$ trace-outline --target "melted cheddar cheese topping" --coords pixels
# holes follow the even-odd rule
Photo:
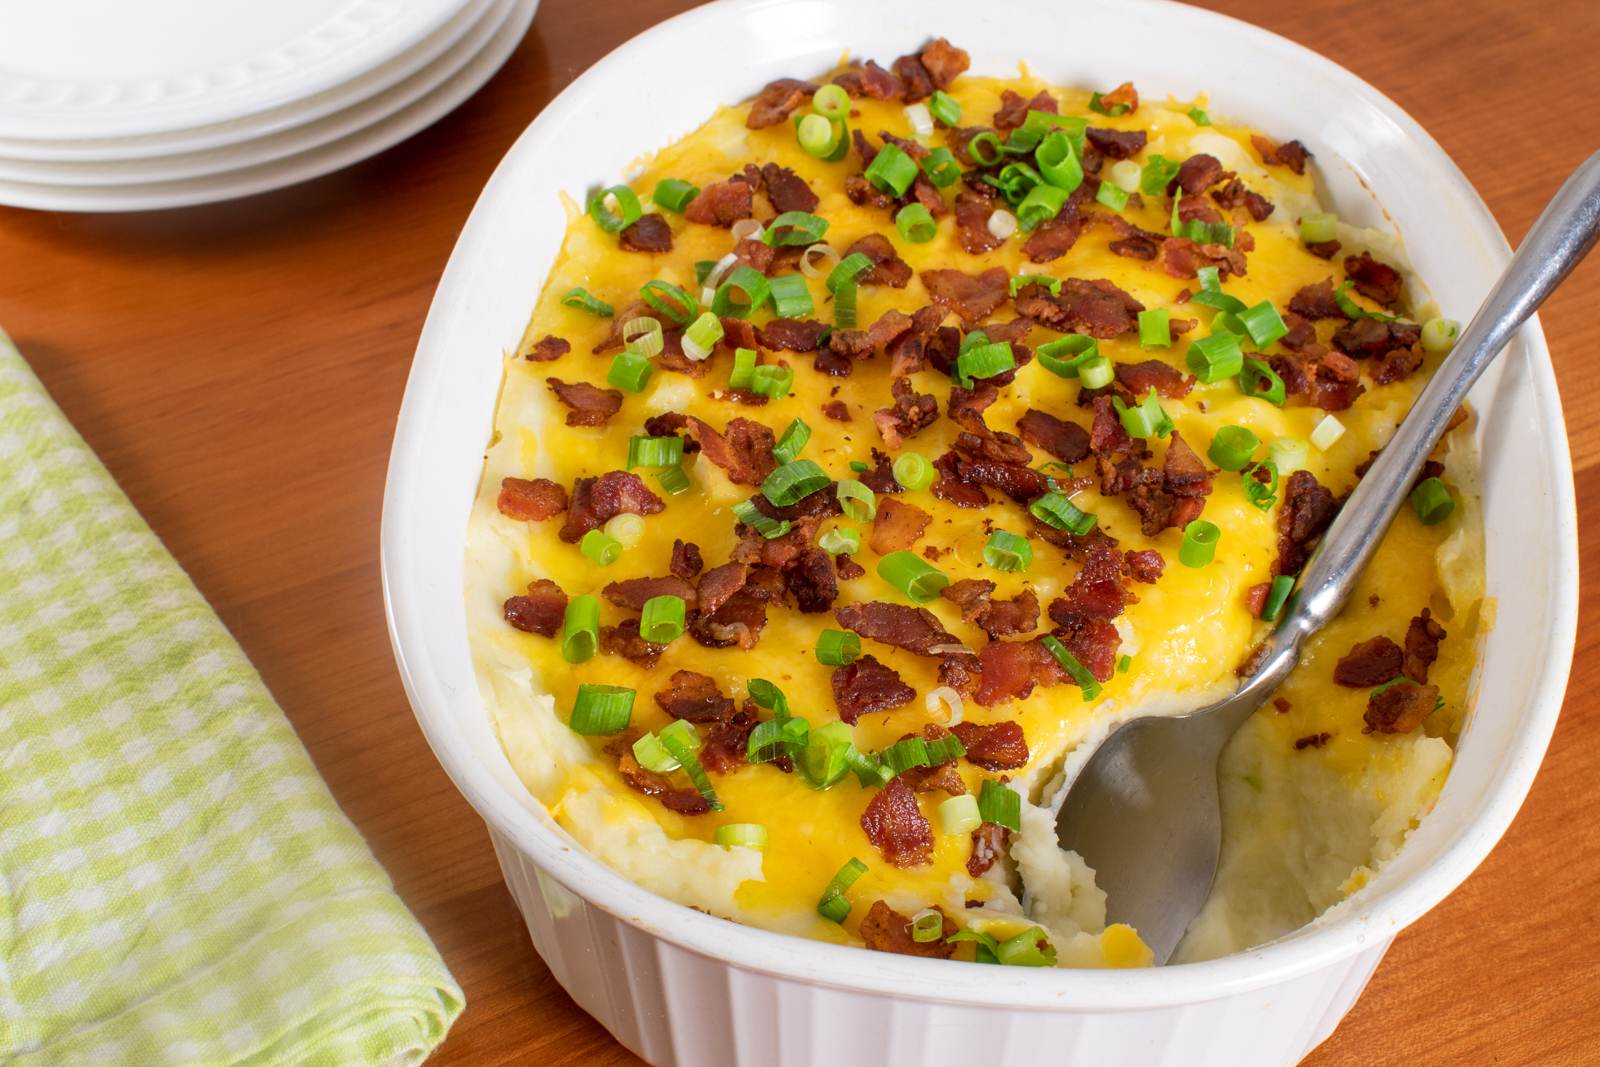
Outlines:
[[[871,415],[891,402],[887,359],[859,360],[849,378],[826,377],[796,353],[763,353],[796,368],[792,394],[755,408],[717,398],[731,367],[730,348],[720,345],[700,380],[659,370],[603,427],[567,427],[545,384],[549,375],[604,387],[611,354],[590,355],[612,322],[559,303],[577,285],[622,310],[652,278],[698,293],[693,263],[722,258],[734,241],[727,230],[671,215],[672,252],[631,253],[568,203],[568,232],[518,351],[507,355],[502,397],[469,538],[468,614],[485,697],[513,765],[558,822],[581,843],[648,888],[743,922],[848,943],[869,903],[882,897],[906,913],[937,903],[961,923],[1003,934],[1043,922],[1067,964],[1142,965],[1149,955],[1131,930],[1107,926],[1091,874],[1051,854],[1049,811],[1068,753],[1128,715],[1188,710],[1235,684],[1235,668],[1266,630],[1245,605],[1246,590],[1271,579],[1279,511],[1252,505],[1239,475],[1218,471],[1202,516],[1223,531],[1212,564],[1194,569],[1178,562],[1181,529],[1146,537],[1125,501],[1087,489],[1074,499],[1128,550],[1155,548],[1167,561],[1159,582],[1131,587],[1138,597],[1118,623],[1131,664],[1088,701],[1073,684],[1037,688],[1025,698],[986,708],[966,700],[969,722],[1019,721],[1030,749],[1028,767],[1014,773],[1033,801],[1009,859],[978,879],[967,874],[970,836],[939,833],[935,792],[919,798],[935,829],[931,864],[902,870],[884,861],[861,828],[861,813],[874,794],[850,776],[825,792],[768,764],[713,777],[724,811],[685,817],[628,788],[597,740],[578,739],[563,727],[582,681],[634,687],[633,729],[658,730],[670,721],[650,697],[679,668],[707,674],[739,700],[750,678],[774,681],[814,729],[836,719],[828,668],[815,661],[816,635],[839,622],[776,602],[755,648],[705,648],[686,634],[671,643],[653,669],[606,653],[575,666],[562,660],[560,641],[518,632],[500,618],[500,603],[537,578],[551,578],[571,597],[629,578],[664,576],[675,538],[699,545],[708,569],[727,560],[736,540],[732,505],[753,495],[700,455],[687,464],[692,490],[663,498],[665,510],[644,519],[644,538],[604,568],[555,535],[562,519],[519,523],[494,509],[502,477],[548,478],[564,485],[625,467],[629,440],[649,416],[675,410],[721,427],[739,415],[781,430],[798,417],[813,431],[804,453],[837,480],[882,443]],[[1435,797],[1469,699],[1481,589],[1468,427],[1450,437],[1449,478],[1461,503],[1446,522],[1426,527],[1407,508],[1393,526],[1345,614],[1310,643],[1300,668],[1281,692],[1288,711],[1264,707],[1224,760],[1227,837],[1223,871],[1199,954],[1219,955],[1305,922],[1360,884]],[[1187,340],[1205,335],[1212,311],[1178,300],[1199,283],[1109,251],[1110,226],[1092,225],[1062,259],[1029,264],[1019,234],[983,256],[964,253],[948,215],[925,245],[901,239],[885,210],[852,204],[842,189],[860,158],[824,163],[798,148],[792,123],[747,130],[744,108],[722,108],[701,127],[642,161],[628,183],[643,196],[663,177],[707,187],[753,162],[791,167],[819,196],[827,243],[840,252],[866,233],[884,233],[917,275],[905,289],[862,286],[858,317],[863,328],[891,307],[909,313],[931,302],[919,274],[938,268],[1109,280],[1145,304],[1200,323],[1168,349],[1141,349],[1136,331],[1099,344],[1113,363],[1162,359],[1183,370]],[[1246,128],[1196,125],[1185,104],[1148,102],[1121,118],[1089,114],[1087,93],[1050,87],[1027,74],[1010,80],[964,77],[952,87],[966,125],[988,122],[1007,87],[1027,97],[1049,87],[1065,114],[1088,115],[1093,126],[1146,130],[1150,142],[1136,160],[1210,152],[1277,207],[1265,222],[1245,224],[1254,241],[1245,277],[1226,279],[1225,290],[1250,305],[1268,299],[1282,310],[1300,287],[1342,275],[1339,264],[1314,257],[1300,244],[1295,219],[1319,208],[1311,176],[1263,165]],[[1409,619],[1428,606],[1449,632],[1428,681],[1439,686],[1444,707],[1411,737],[1362,732],[1367,692],[1333,684],[1333,664],[1356,642],[1382,634],[1402,642]],[[943,550],[933,563],[953,579],[988,578],[1002,599],[1031,586],[1044,607],[1071,581],[1079,566],[1036,537],[1031,567],[999,574],[982,562],[987,525],[1024,534],[1032,528],[1022,507],[996,494],[985,510],[960,509],[923,490],[899,495],[933,517],[917,547]],[[1276,408],[1225,381],[1161,403],[1185,439],[1201,456],[1220,426],[1246,426],[1262,440],[1308,436],[1326,412],[1299,402]],[[1355,468],[1386,441],[1439,357],[1431,355],[1422,371],[1396,384],[1374,386],[1340,417],[1347,432],[1325,451],[1311,449],[1308,469],[1338,496],[1356,484]],[[935,660],[864,640],[863,649],[897,671],[919,697],[896,711],[861,716],[855,744],[873,751],[948,715],[923,700],[938,684]],[[1011,431],[1029,407],[1087,426],[1091,413],[1073,403],[1078,389],[1031,361],[984,414],[992,429]],[[848,895],[857,904],[842,925],[817,916],[817,898],[833,874],[853,856],[870,868]],[[841,583],[838,603],[906,600],[878,576],[862,523],[861,577]],[[859,98],[850,124],[877,140],[878,130],[913,137],[901,104]],[[763,853],[708,844],[722,823],[762,823],[771,835]],[[942,417],[902,445],[932,459],[944,452],[959,428]],[[987,639],[946,600],[927,605],[958,638],[979,649]],[[1123,213],[1135,225],[1165,233],[1170,201],[1157,195]],[[553,363],[520,358],[541,336],[567,338],[573,350]],[[1333,870],[1297,885],[1301,854],[1333,855]],[[945,407],[949,379],[930,368],[913,377]],[[1323,806],[1339,806],[1338,847],[1324,847]],[[1391,245],[1343,227],[1346,251]],[[848,424],[822,417],[822,404],[837,398],[849,407]],[[820,278],[808,281],[820,318],[832,308]],[[990,774],[962,759],[958,766],[971,791]],[[603,602],[602,622],[615,623],[628,614]],[[1035,347],[1057,334],[1037,327],[1025,342]],[[757,218],[774,214],[758,193]],[[1157,466],[1167,444],[1150,440]]]

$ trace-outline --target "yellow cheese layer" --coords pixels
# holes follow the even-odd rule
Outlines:
[[[696,292],[693,262],[720,259],[733,243],[728,231],[669,215],[676,248],[664,255],[628,253],[584,216],[573,210],[565,244],[533,311],[524,347],[549,333],[570,340],[573,351],[553,364],[508,357],[500,414],[475,521],[511,546],[509,567],[475,573],[474,643],[530,665],[533,689],[552,694],[554,712],[565,720],[581,681],[636,687],[633,726],[656,730],[668,721],[650,697],[675,669],[703,671],[738,696],[751,677],[775,681],[814,727],[836,719],[826,668],[812,655],[817,636],[834,618],[776,605],[755,649],[706,649],[686,636],[670,644],[653,671],[605,654],[575,667],[563,661],[557,641],[515,632],[487,609],[538,577],[551,577],[572,597],[626,578],[664,575],[674,538],[698,543],[709,568],[726,560],[734,542],[732,504],[752,495],[702,458],[688,466],[694,488],[645,521],[645,539],[601,569],[555,535],[561,520],[523,525],[493,513],[501,476],[548,477],[563,484],[623,467],[629,439],[649,415],[671,410],[697,415],[719,428],[736,415],[757,419],[778,431],[798,417],[813,429],[805,454],[838,479],[881,442],[870,415],[891,402],[887,361],[860,362],[848,379],[813,372],[808,355],[782,354],[796,369],[793,395],[755,409],[714,399],[732,364],[724,348],[699,382],[661,370],[602,428],[567,428],[544,383],[547,375],[604,385],[610,357],[589,355],[611,323],[558,303],[578,285],[621,310],[653,278]],[[1202,516],[1224,530],[1213,564],[1193,570],[1177,561],[1181,530],[1146,538],[1124,501],[1087,490],[1075,500],[1127,549],[1158,548],[1167,564],[1159,583],[1138,586],[1123,629],[1132,669],[1114,676],[1091,703],[1071,684],[1037,690],[1026,699],[990,708],[966,704],[970,721],[1020,720],[1033,756],[1022,778],[1037,785],[1096,721],[1154,699],[1224,687],[1263,629],[1244,606],[1245,590],[1272,577],[1277,511],[1252,507],[1237,475],[1219,472]],[[771,833],[759,879],[747,879],[723,912],[765,926],[847,941],[865,908],[857,906],[843,928],[814,917],[818,893],[843,862],[858,856],[870,866],[851,898],[936,902],[990,899],[1001,883],[967,876],[968,838],[937,833],[936,794],[921,797],[938,839],[931,866],[901,871],[883,861],[858,824],[871,793],[850,778],[823,794],[770,766],[746,767],[714,781],[724,812],[681,817],[628,790],[596,745],[593,762],[566,770],[539,797],[583,841],[562,798],[602,781],[618,798],[606,819],[655,821],[669,838],[708,841],[721,823],[758,822]],[[1283,691],[1291,710],[1261,713],[1288,759],[1323,762],[1355,786],[1371,763],[1404,754],[1389,738],[1361,733],[1365,693],[1332,684],[1331,666],[1354,642],[1383,633],[1400,642],[1410,618],[1429,605],[1451,631],[1433,675],[1446,703],[1426,730],[1453,739],[1466,704],[1476,612],[1473,600],[1453,610],[1434,559],[1465,513],[1460,507],[1449,521],[1425,528],[1407,508],[1385,541],[1348,612],[1309,646],[1303,666]],[[899,237],[884,211],[852,205],[841,188],[859,160],[825,163],[799,150],[790,123],[755,132],[744,127],[745,108],[729,108],[645,162],[629,182],[642,196],[666,176],[708,186],[751,162],[775,161],[808,179],[837,251],[869,232],[886,233],[915,271],[944,267],[1110,280],[1150,307],[1171,307],[1174,318],[1198,318],[1203,337],[1212,312],[1174,299],[1198,284],[1109,251],[1110,227],[1096,224],[1064,258],[1040,266],[1025,261],[1020,235],[981,257],[962,252],[948,216],[931,243],[914,245]],[[1225,289],[1250,305],[1267,298],[1283,309],[1296,289],[1339,272],[1299,246],[1291,204],[1313,203],[1312,180],[1275,167],[1265,180],[1246,130],[1221,124],[1200,131],[1182,106],[1146,103],[1133,116],[1092,119],[1095,125],[1149,130],[1151,144],[1140,157],[1186,158],[1196,137],[1227,139],[1256,166],[1243,177],[1281,206],[1266,223],[1247,226],[1255,241],[1246,277],[1228,280]],[[1030,527],[1018,506],[1003,500],[982,511],[961,510],[924,491],[902,495],[934,518],[920,545],[950,550],[936,562],[951,578],[988,577],[1005,598],[1031,585],[1045,606],[1078,569],[1058,551],[1036,539],[1032,567],[1017,575],[983,567],[984,521],[1021,534]],[[1186,439],[1201,455],[1221,425],[1246,425],[1262,439],[1308,437],[1325,412],[1245,398],[1227,381],[1162,404]],[[1326,453],[1312,449],[1309,469],[1338,495],[1355,485],[1354,467],[1385,442],[1424,378],[1373,388],[1340,418],[1348,430]],[[921,698],[936,686],[935,661],[867,642],[865,650],[896,669],[920,696],[904,709],[863,717],[855,735],[862,749],[878,749],[946,713],[930,713]],[[1009,431],[1029,406],[1087,425],[1089,413],[1072,403],[1078,389],[1032,362],[985,415],[991,428]],[[968,124],[989,122],[1004,86],[1030,96],[1045,85],[1027,79],[960,78],[954,92]],[[863,286],[858,317],[864,327],[890,307],[910,312],[931,302],[920,280],[905,289]],[[863,527],[862,578],[841,584],[840,603],[904,599],[878,577]],[[1133,333],[1099,345],[1115,363],[1160,358],[1182,368],[1185,343],[1146,352]],[[854,126],[912,136],[900,105],[861,100]],[[1103,963],[1140,964],[1148,957],[1127,928],[1112,928],[1098,949]],[[932,460],[945,450],[955,428],[944,418],[904,445]],[[986,641],[947,601],[929,605],[951,631],[976,649]],[[1156,196],[1127,216],[1147,229],[1166,231],[1167,200]],[[949,380],[932,369],[914,376],[917,388],[946,402]],[[1087,93],[1055,90],[1066,114],[1086,114]],[[851,423],[824,419],[819,408],[834,397],[849,405]],[[1293,751],[1294,739],[1325,731],[1333,736],[1324,747]],[[832,317],[826,290],[812,280],[818,319]],[[616,623],[624,613],[606,604],[602,621]],[[1028,342],[1036,346],[1056,334],[1037,328]],[[962,761],[970,785],[984,776]],[[1152,440],[1157,465],[1167,446]]]

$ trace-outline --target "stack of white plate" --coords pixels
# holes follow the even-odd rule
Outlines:
[[[316,177],[377,153],[428,126],[471,96],[508,59],[532,20],[539,0],[111,0],[50,0],[39,2],[0,2],[0,204],[52,210],[123,211],[175,207],[249,195]]]

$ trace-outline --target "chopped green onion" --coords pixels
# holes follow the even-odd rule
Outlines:
[[[1196,277],[1201,283],[1201,292],[1221,291],[1220,268],[1213,265],[1196,269]],[[1242,308],[1242,301],[1237,304]]]
[[[681,463],[683,454],[683,438],[675,435],[658,437],[636,435],[630,437],[626,470],[632,470],[637,467],[657,468],[675,466]]]
[[[988,129],[967,140],[966,149],[969,156],[978,164],[985,167],[995,165],[1003,156],[1005,151],[997,134]],[[981,145],[984,151],[979,151]]]
[[[1068,197],[1066,191],[1053,184],[1041,184],[1033,187],[1016,207],[1019,224],[1025,232],[1030,232],[1043,223],[1055,218],[1061,211]]]
[[[848,283],[854,283],[865,272],[873,266],[873,261],[862,252],[851,252],[831,270],[826,279],[825,286],[831,292],[837,293],[840,288]]]
[[[568,663],[582,663],[593,657],[598,647],[598,630],[599,608],[597,597],[589,594],[581,594],[570,599],[565,610],[562,632],[562,655]]]
[[[718,266],[717,261],[707,260],[701,260],[694,263],[696,285],[704,285],[705,281]]]
[[[929,111],[933,118],[948,127],[955,127],[959,121],[962,111],[961,104],[942,90],[935,90],[928,104]]]
[[[931,485],[934,478],[934,472],[931,463],[919,453],[907,452],[897,457],[892,464],[892,471],[895,481],[904,488],[910,491],[919,491]]]
[[[1145,164],[1141,175],[1140,190],[1146,197],[1163,193],[1169,184],[1177,175],[1180,164],[1158,154],[1152,156]]]
[[[1009,203],[1013,205],[1019,204],[1029,191],[1043,181],[1039,173],[1026,163],[1014,162],[1004,167],[994,181]]]
[[[1310,438],[1311,443],[1320,450],[1325,452],[1335,444],[1344,434],[1345,428],[1341,421],[1332,414],[1327,414],[1318,423],[1311,433]]]
[[[843,778],[850,768],[848,754],[853,747],[854,732],[850,726],[842,722],[833,722],[810,732],[804,748],[798,753],[797,762],[804,777],[812,788],[820,791],[830,788]]]
[[[1276,502],[1279,483],[1279,472],[1270,459],[1243,470],[1241,474],[1247,499],[1252,505],[1261,510],[1268,510]],[[1265,472],[1270,476],[1266,482],[1260,481],[1257,477],[1258,472]]]
[[[622,325],[621,336],[625,346],[625,351],[640,357],[649,358],[659,354],[664,346],[663,328],[659,320],[646,316],[641,316],[629,320]]]
[[[616,560],[621,553],[622,547],[620,541],[600,530],[590,530],[584,534],[580,542],[580,552],[593,562],[601,566],[608,566]]]
[[[1270,301],[1264,300],[1254,306],[1237,313],[1239,319],[1258,348],[1263,348],[1287,335],[1288,329],[1277,310]]]
[[[685,626],[685,601],[676,595],[665,594],[652,597],[644,603],[640,623],[640,633],[645,640],[657,644],[668,644],[683,633]]]
[[[860,550],[860,532],[853,527],[836,527],[824,533],[819,539],[818,546],[831,555],[851,555]]]
[[[836,484],[836,497],[846,517],[857,522],[869,522],[876,516],[876,493],[857,479],[841,479]]]
[[[1299,232],[1301,241],[1305,244],[1322,244],[1332,241],[1336,238],[1338,217],[1335,213],[1324,212],[1305,215],[1300,219]]]
[[[1051,489],[1028,505],[1028,511],[1038,520],[1052,527],[1063,529],[1080,536],[1087,534],[1096,525],[1097,517],[1080,509],[1065,495],[1058,490]]]
[[[1070,379],[1079,377],[1085,364],[1099,356],[1098,344],[1095,338],[1081,334],[1067,334],[1039,346],[1035,353],[1042,367],[1060,377]]]
[[[614,310],[612,306],[594,297],[585,289],[581,287],[574,287],[561,297],[560,302],[563,306],[579,309],[600,317],[610,317],[614,315]]]
[[[734,366],[731,372],[728,384],[730,389],[741,390],[747,390],[751,385],[758,355],[753,349],[745,348],[736,348]]]
[[[1034,926],[998,944],[994,951],[997,960],[1001,965],[1038,967],[1055,966],[1057,957],[1054,949],[1047,940],[1045,931],[1040,926]]]
[[[1194,219],[1187,221],[1178,221],[1178,200],[1174,204],[1172,231],[1174,235],[1187,238],[1199,244],[1216,244],[1232,248],[1235,240],[1235,230],[1232,224],[1224,222],[1212,223]]]
[[[656,278],[646,283],[640,290],[643,301],[654,310],[678,325],[686,325],[693,319],[698,309],[695,300],[680,287]]]
[[[654,732],[649,732],[636,739],[631,749],[635,759],[643,768],[654,773],[665,774],[679,769],[680,765],[670,754]]]
[[[1090,670],[1054,636],[1047,635],[1040,637],[1040,642],[1058,663],[1070,675],[1080,688],[1083,700],[1088,701],[1099,695],[1101,688],[1098,681]],[[986,817],[986,821],[995,821],[991,819]]]
[[[691,360],[698,361],[707,358],[711,353],[714,347],[724,337],[724,329],[720,320],[712,311],[705,311],[687,329],[680,340],[685,354]]]
[[[1265,362],[1255,359],[1243,359],[1243,367],[1238,378],[1240,391],[1245,396],[1263,399],[1279,407],[1283,407],[1286,401],[1286,390],[1284,382]]]
[[[947,188],[961,178],[961,167],[949,148],[936,147],[920,160],[921,170],[937,188]]]
[[[1138,325],[1141,348],[1145,349],[1170,347],[1172,342],[1170,327],[1170,311],[1164,308],[1142,310],[1138,315]]]
[[[815,653],[819,663],[830,666],[843,666],[855,662],[861,656],[861,644],[859,636],[852,632],[829,629],[825,629],[818,636]]]
[[[1212,122],[1207,112],[1202,108],[1195,106],[1190,109],[1187,113],[1197,126],[1211,126]]]
[[[1045,286],[1052,295],[1059,295],[1062,287],[1062,280],[1053,276],[1041,274],[1020,274],[1012,277],[1009,283],[1009,295],[1014,298],[1022,288],[1034,284]]]
[[[1103,181],[1099,184],[1096,194],[1096,201],[1115,212],[1120,213],[1126,209],[1131,193],[1110,181]]]
[[[894,777],[893,771],[876,756],[861,752],[852,745],[846,752],[846,761],[863,787],[875,787],[884,785]]]
[[[808,246],[820,240],[830,224],[819,216],[803,211],[788,211],[779,215],[768,224],[761,238],[764,243],[774,247],[795,246]]]
[[[717,827],[714,834],[714,843],[726,849],[741,847],[764,851],[768,842],[768,831],[764,825],[756,823],[732,823]]]
[[[763,678],[754,678],[747,683],[747,691],[751,699],[760,707],[787,716],[789,712],[789,706],[786,695],[777,685]]]
[[[1294,575],[1281,575],[1273,579],[1259,617],[1266,621],[1275,621],[1293,590],[1296,580]]]
[[[943,933],[944,915],[934,907],[922,910],[912,917],[910,928],[913,941],[920,943],[929,943],[941,940]]]
[[[895,224],[901,235],[909,242],[915,244],[926,243],[933,240],[937,232],[937,225],[927,207],[919,203],[913,202],[902,207],[895,216]]]
[[[923,558],[910,551],[895,551],[884,556],[878,561],[877,572],[881,578],[896,588],[915,604],[925,604],[937,598],[942,590],[950,584],[949,576],[927,563]]]
[[[691,183],[675,178],[668,178],[658,181],[652,194],[652,200],[658,206],[679,214],[683,213],[688,204],[699,194],[699,188]]]
[[[1118,660],[1116,669],[1118,673],[1127,673],[1131,667],[1132,663],[1132,657],[1127,654],[1123,654]]]
[[[1140,402],[1133,406],[1128,406],[1118,397],[1113,397],[1113,405],[1124,429],[1131,437],[1145,439],[1153,437],[1164,437],[1172,432],[1173,423],[1160,404],[1156,393],[1153,387]]]
[[[811,437],[811,428],[802,419],[796,418],[788,425],[772,450],[773,457],[780,464],[786,464],[797,458]]]
[[[1306,440],[1294,437],[1284,437],[1273,440],[1268,447],[1268,458],[1281,474],[1291,473],[1305,467],[1309,459],[1309,445]]]
[[[786,319],[802,318],[811,315],[815,309],[814,301],[806,281],[802,275],[790,274],[771,278],[769,282],[770,295],[774,305],[775,317]]]
[[[607,380],[610,385],[634,393],[642,392],[654,370],[649,359],[634,352],[622,351],[614,357],[607,374]]]
[[[1203,285],[1201,289],[1191,296],[1191,302],[1212,308],[1218,311],[1236,314],[1246,311],[1248,307],[1242,300],[1224,292],[1218,287]],[[1212,270],[1216,268],[1205,268]]]
[[[955,734],[947,734],[941,737],[924,742],[928,757],[928,766],[936,766],[953,761],[966,754],[966,749]]]
[[[770,291],[769,281],[751,266],[740,264],[717,289],[713,300],[712,311],[719,316],[746,318],[767,301]],[[735,292],[741,296],[742,300],[735,300]]]
[[[1015,357],[1009,342],[994,342],[976,345],[961,352],[957,359],[956,376],[957,382],[968,386],[974,379],[987,379],[1004,373],[1016,367]]]
[[[1211,335],[1231,335],[1242,348],[1248,341],[1253,344],[1243,323],[1238,316],[1232,313],[1219,311],[1213,318],[1211,325]]]
[[[1110,180],[1120,188],[1129,193],[1139,191],[1140,185],[1141,169],[1138,163],[1131,160],[1119,160],[1110,167],[1108,174]]]
[[[794,371],[790,367],[773,365],[756,366],[752,371],[750,388],[753,393],[771,398],[781,398],[788,395],[793,385]]]
[[[769,540],[781,537],[788,533],[792,525],[789,520],[776,520],[764,514],[752,503],[747,500],[738,502],[732,505],[732,511],[740,522],[756,530],[760,535]]]
[[[957,943],[967,941],[974,942],[976,951],[975,962],[987,964],[999,964],[996,952],[998,941],[990,934],[971,928],[966,928],[957,931],[946,939],[946,943]]]
[[[680,495],[688,491],[691,487],[691,481],[688,475],[681,466],[672,466],[659,470],[656,474],[656,478],[663,491],[672,496]]]
[[[1334,291],[1334,300],[1339,309],[1350,319],[1370,318],[1382,322],[1391,322],[1395,320],[1395,316],[1368,310],[1357,303],[1347,294],[1353,284],[1348,278]]]
[[[1249,465],[1260,443],[1258,436],[1246,427],[1234,425],[1227,425],[1218,429],[1208,449],[1208,458],[1221,469],[1227,471],[1239,471]]]
[[[1083,363],[1079,368],[1079,378],[1082,388],[1092,390],[1108,386],[1114,378],[1114,370],[1110,362],[1106,357],[1097,355]]]
[[[682,768],[712,811],[722,811],[723,807],[703,766],[694,752],[684,741],[664,731],[660,736],[662,744],[672,756],[678,760]]]
[[[794,504],[827,486],[832,479],[812,460],[798,459],[781,465],[764,479],[761,486],[761,492],[774,506],[783,507]]]
[[[786,709],[776,712],[774,717],[757,725],[750,735],[747,744],[747,761],[753,763],[772,762],[785,757],[797,757],[809,744],[810,732],[807,720],[791,716]]]
[[[1452,349],[1460,333],[1461,325],[1456,321],[1440,317],[1436,317],[1429,320],[1423,325],[1421,333],[1421,344],[1425,351],[1436,354],[1447,352]]]
[[[849,95],[843,87],[836,84],[828,84],[819,88],[813,95],[812,106],[816,113],[833,118],[841,118],[847,116],[851,107]]]
[[[1430,477],[1420,482],[1410,494],[1410,501],[1419,520],[1425,525],[1434,525],[1446,518],[1454,509],[1455,503],[1444,483],[1437,477]]]
[[[822,114],[813,113],[795,117],[796,139],[802,149],[811,156],[825,160],[842,158],[841,148],[847,150],[848,141],[846,123],[841,119],[835,119]]]
[[[1025,570],[1031,564],[1032,558],[1031,544],[1025,537],[1002,530],[995,530],[990,535],[983,550],[983,557],[986,565],[1004,572],[1016,572]]]
[[[1007,151],[1020,154],[1035,150],[1041,141],[1052,131],[1060,130],[1067,136],[1081,157],[1088,120],[1080,116],[1065,116],[1033,109],[1028,109],[1022,126],[1012,132],[1004,147]]]
[[[841,284],[834,292],[834,325],[842,329],[854,328],[857,323],[857,298],[858,288],[855,282],[851,281]]]
[[[631,688],[582,682],[578,688],[572,713],[569,719],[569,727],[576,733],[588,736],[613,735],[626,728],[630,720],[635,693]]]
[[[905,194],[914,181],[919,171],[917,164],[903,149],[892,143],[884,143],[864,172],[864,176],[874,187],[898,197]]]
[[[819,901],[817,910],[822,916],[840,924],[851,910],[851,905],[845,895],[849,889],[869,868],[858,859],[853,857],[831,878]]]
[[[978,798],[978,806],[982,822],[996,824],[1018,833],[1021,829],[1021,795],[996,779],[984,779]]]
[[[1180,561],[1185,565],[1192,568],[1201,568],[1212,562],[1221,531],[1219,527],[1205,520],[1196,519],[1185,526],[1182,543],[1179,554]]]
[[[1131,109],[1131,105],[1120,101],[1109,105],[1105,103],[1102,94],[1097,91],[1092,93],[1088,106],[1090,110],[1100,114],[1112,117],[1124,115]]]
[[[911,768],[931,766],[927,743],[921,737],[908,737],[896,742],[878,755],[896,776]]]
[[[1040,172],[1049,183],[1070,193],[1074,191],[1082,184],[1084,173],[1072,140],[1064,132],[1056,131],[1043,138],[1036,151],[1035,158]]]
[[[978,798],[970,794],[961,794],[949,798],[939,805],[937,811],[942,832],[953,835],[965,834],[978,828],[983,820],[980,814]]]
[[[645,528],[644,519],[639,515],[628,513],[622,513],[607,521],[602,528],[606,534],[618,540],[625,550],[635,547],[643,537]]]
[[[642,209],[638,198],[627,185],[616,185],[597,192],[588,202],[587,211],[596,224],[609,233],[619,233],[642,217]],[[605,203],[609,197],[616,200],[619,212],[613,213]]]

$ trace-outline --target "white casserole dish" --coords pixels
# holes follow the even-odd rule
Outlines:
[[[1008,75],[1020,59],[1049,81],[1107,87],[1131,78],[1146,96],[1210,94],[1210,108],[1283,138],[1301,138],[1316,154],[1328,202],[1349,222],[1398,226],[1414,266],[1446,313],[1466,318],[1503,267],[1509,250],[1486,206],[1436,143],[1394,104],[1342,68],[1288,41],[1225,17],[1157,0],[1021,0],[983,7],[956,0],[723,0],[666,22],[614,51],[553,101],[510,150],[477,203],[441,281],[413,363],[390,464],[382,531],[384,591],[397,659],[420,724],[445,769],[490,827],[503,870],[538,949],[561,984],[627,1046],[654,1064],[704,1067],[807,1064],[935,1067],[978,1062],[1261,1065],[1293,1063],[1327,1036],[1355,1000],[1395,935],[1461,883],[1501,836],[1526,794],[1555,724],[1572,655],[1576,615],[1576,528],[1569,453],[1548,352],[1535,322],[1476,388],[1485,498],[1488,593],[1498,604],[1482,661],[1477,703],[1438,806],[1366,888],[1322,919],[1265,947],[1210,962],[1142,971],[1047,971],[947,964],[790,938],[713,918],[647,893],[585,854],[526,791],[505,759],[478,696],[463,611],[465,529],[491,427],[504,352],[515,345],[560,244],[566,221],[557,193],[573,195],[626,171],[632,159],[695,128],[715,107],[747,98],[773,77],[816,75],[848,52],[885,62],[940,34],[972,53],[974,74]]]

